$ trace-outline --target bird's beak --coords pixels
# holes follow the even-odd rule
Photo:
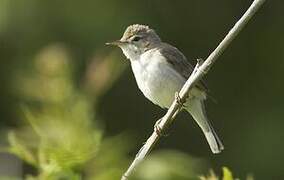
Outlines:
[[[118,40],[111,42],[105,44],[107,45],[118,46],[128,43],[125,41]]]

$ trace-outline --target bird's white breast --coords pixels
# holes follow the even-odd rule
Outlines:
[[[179,91],[184,83],[185,83],[185,79],[181,76],[170,66],[162,55],[156,49],[152,49],[142,54],[139,58],[135,60],[131,60],[131,64],[133,72],[139,88],[148,99],[154,103],[162,107],[169,107],[174,97],[175,92]]]

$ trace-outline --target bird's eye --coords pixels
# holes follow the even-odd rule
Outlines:
[[[137,36],[136,36],[131,40],[134,41],[138,41],[143,37]]]

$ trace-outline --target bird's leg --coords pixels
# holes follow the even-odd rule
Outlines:
[[[154,130],[159,137],[163,137],[164,136],[165,137],[169,135],[170,134],[168,134],[164,132],[166,130],[162,130],[160,126],[159,125],[162,119],[161,117],[159,120],[157,120],[154,126]]]
[[[204,62],[204,60],[202,58],[198,58],[197,61],[197,63],[200,67]]]
[[[202,58],[199,58],[195,61],[197,61],[196,65],[192,73],[193,74],[195,74],[199,67],[203,64],[204,60]]]
[[[187,107],[183,104],[187,101],[186,100],[182,100],[180,96],[179,97],[179,92],[176,92],[175,94],[175,98],[178,104],[179,104],[181,108],[180,109],[184,107]]]
[[[162,130],[160,126],[159,125],[162,119],[162,118],[158,120],[157,120],[154,126],[154,130],[159,137],[166,136],[168,136],[168,133],[163,132],[166,130]],[[180,106],[180,107],[177,111],[173,116],[175,117],[180,110],[185,107],[187,107],[184,104],[186,101],[186,99],[188,96],[185,98],[185,100],[181,99],[178,92],[175,93],[175,98],[177,102]]]
[[[165,130],[166,129],[161,129],[160,125],[159,125],[162,119],[162,118],[158,120],[157,120],[154,126],[154,130],[159,137],[166,136],[170,135],[169,134],[164,132]],[[174,118],[180,110],[185,107],[187,107],[184,104],[186,101],[186,99],[188,96],[185,98],[185,100],[182,100],[180,97],[178,92],[175,93],[175,98],[177,102],[180,106],[180,107],[173,116]]]

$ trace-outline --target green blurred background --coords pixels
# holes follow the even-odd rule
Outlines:
[[[72,110],[74,103],[64,104],[68,98],[73,99],[74,94],[81,94],[89,110],[86,114],[92,114],[91,120],[106,137],[126,136],[129,140],[128,145],[123,144],[125,137],[119,139],[116,146],[128,146],[125,151],[124,170],[141,145],[152,132],[154,122],[166,112],[146,100],[138,89],[128,62],[120,50],[105,46],[105,42],[120,38],[126,27],[132,23],[146,24],[155,29],[163,40],[178,47],[193,64],[195,58],[206,58],[253,1],[249,0],[236,1],[232,0],[204,1],[192,0],[171,1],[167,0],[147,0],[143,1],[117,0],[54,1],[50,0],[0,0],[0,125],[1,143],[5,147],[8,143],[7,131],[21,129],[25,121],[23,106],[40,113],[47,105],[50,112],[55,105],[63,109],[67,106]],[[169,149],[179,151],[207,162],[208,166],[218,171],[222,166],[227,166],[242,179],[249,173],[253,173],[256,179],[284,179],[283,161],[284,157],[284,120],[284,84],[283,80],[284,58],[284,28],[283,13],[284,1],[267,1],[227,50],[218,60],[206,78],[207,83],[216,102],[208,100],[207,105],[208,114],[225,146],[225,151],[218,155],[212,154],[200,130],[189,115],[184,112],[179,115],[170,132],[170,136],[162,139],[155,151]],[[1,174],[9,176],[12,172],[8,172],[6,165],[19,171],[15,174],[22,176],[27,173],[36,174],[34,168],[3,152],[0,156]]]

